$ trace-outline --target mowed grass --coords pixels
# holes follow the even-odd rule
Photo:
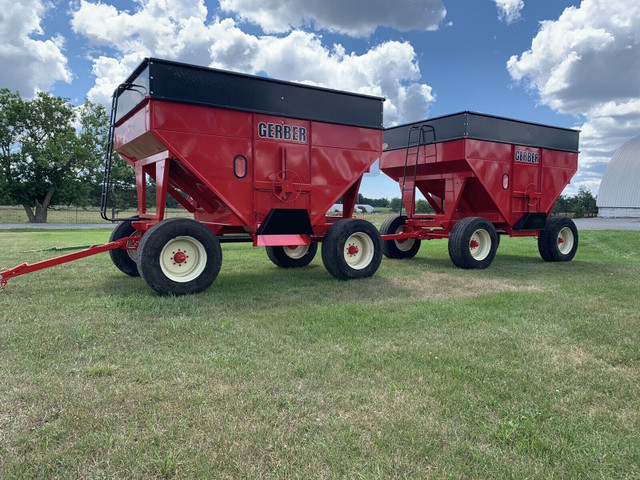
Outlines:
[[[307,269],[278,270],[261,249],[242,244],[223,245],[223,269],[213,286],[201,295],[159,298],[139,279],[122,275],[103,254],[12,280],[0,296],[0,478],[476,478],[515,479],[640,478],[640,232],[583,231],[575,260],[565,264],[543,263],[532,238],[503,238],[494,264],[484,272],[454,269],[448,258],[446,241],[424,242],[415,260],[385,260],[374,278],[342,283],[326,273],[319,254]],[[47,258],[53,254],[36,249],[107,242],[109,231],[0,232],[0,267]]]

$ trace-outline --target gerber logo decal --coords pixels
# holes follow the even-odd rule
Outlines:
[[[517,162],[535,164],[539,164],[539,154],[534,152],[530,152],[521,150],[515,150],[515,161]]]
[[[296,141],[297,142],[306,143],[307,139],[307,132],[305,127],[287,125],[261,122],[258,125],[258,137],[263,138]]]

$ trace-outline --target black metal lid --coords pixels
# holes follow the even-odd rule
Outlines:
[[[546,125],[467,111],[462,112],[389,128],[384,131],[385,150],[403,149],[407,147],[409,130],[415,126],[427,125],[431,127],[425,137],[423,143],[441,142],[463,138],[467,138],[504,143],[574,152],[578,152],[579,131],[571,129]]]
[[[153,58],[146,58],[127,79],[126,84],[139,86],[128,90],[115,90],[124,107],[118,108],[117,121],[122,118],[146,97],[163,100],[197,104],[287,117],[372,128],[382,129],[382,106],[383,98],[233,72]]]

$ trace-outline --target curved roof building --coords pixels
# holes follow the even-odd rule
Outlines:
[[[597,205],[599,209],[599,217],[640,217],[640,135],[622,145],[613,156],[607,167],[600,185],[597,200]]]

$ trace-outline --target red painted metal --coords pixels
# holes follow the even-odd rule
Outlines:
[[[136,249],[139,241],[141,237],[126,237],[113,242],[101,245],[93,245],[86,249],[75,252],[32,264],[24,263],[10,269],[5,269],[0,272],[0,286],[6,286],[7,282],[12,278],[47,268],[59,265],[90,256],[119,248],[127,250]],[[131,242],[128,246],[128,242]]]
[[[258,238],[256,232],[271,210],[276,208],[301,209],[308,211],[314,235],[321,239],[327,229],[326,213],[334,203],[343,198],[343,218],[352,217],[362,176],[380,155],[382,148],[382,130],[333,124],[188,104],[147,99],[137,110],[116,126],[114,133],[114,148],[136,171],[140,216],[148,220],[146,225],[136,222],[134,227],[144,231],[152,224],[163,219],[166,196],[171,195],[218,235],[249,232],[253,236],[255,245],[300,245],[311,241],[303,236],[271,238]],[[259,124],[286,125],[307,133],[303,141],[263,138],[258,135]],[[156,205],[153,213],[146,210],[146,180],[149,176],[156,182]]]
[[[174,257],[174,262],[179,264],[183,263],[187,260],[188,256],[183,252],[179,250],[178,252],[175,252]]]
[[[255,240],[254,242],[255,246],[284,246],[284,245],[293,247],[301,245],[308,245],[312,242],[312,237],[308,235],[289,234],[285,235],[261,235],[255,236]]]
[[[398,149],[383,152],[380,162],[380,170],[402,185],[404,175],[411,180],[404,183],[419,190],[436,212],[430,215],[409,214],[404,234],[382,236],[384,240],[397,240],[403,238],[417,238],[422,239],[447,238],[454,225],[462,218],[472,216],[484,217],[493,223],[497,230],[513,236],[539,236],[539,230],[514,230],[514,225],[526,214],[536,213],[548,216],[557,198],[577,170],[578,153],[465,138],[448,141],[437,142],[421,146],[415,173],[413,163],[408,166],[405,174],[406,150]],[[529,163],[516,161],[516,151],[531,153],[538,161]],[[410,213],[414,211],[412,192],[404,192],[403,199],[405,210]],[[415,185],[411,185],[415,174]]]
[[[249,236],[255,246],[296,246],[321,241],[337,218],[327,216],[328,209],[342,198],[343,206],[342,218],[352,217],[362,176],[382,153],[382,98],[370,97],[364,105],[361,96],[323,89],[312,92],[285,82],[267,81],[170,62],[147,59],[136,73],[139,83],[128,83],[115,90],[113,117],[113,148],[135,171],[139,219],[130,223],[139,233],[135,243],[150,228],[165,218],[167,196],[171,196],[197,220],[211,229],[223,243],[225,235],[233,241]],[[1,282],[13,277],[116,248],[125,248],[127,239],[31,265],[24,264],[2,273]],[[172,84],[152,78],[149,68],[159,68]],[[194,86],[183,99],[178,91],[186,80]],[[172,254],[177,265],[186,262],[187,254],[179,251]],[[334,104],[321,105],[314,110],[313,98],[330,99]],[[155,181],[155,199],[148,198],[147,184]],[[118,98],[125,106],[122,115],[118,116]],[[300,108],[300,101],[312,111],[306,112]],[[177,96],[163,96],[157,89]],[[233,82],[238,82],[244,86],[236,90]],[[222,94],[201,91],[205,87]],[[348,100],[352,109],[340,103]],[[147,208],[147,201],[154,204],[154,208]]]

